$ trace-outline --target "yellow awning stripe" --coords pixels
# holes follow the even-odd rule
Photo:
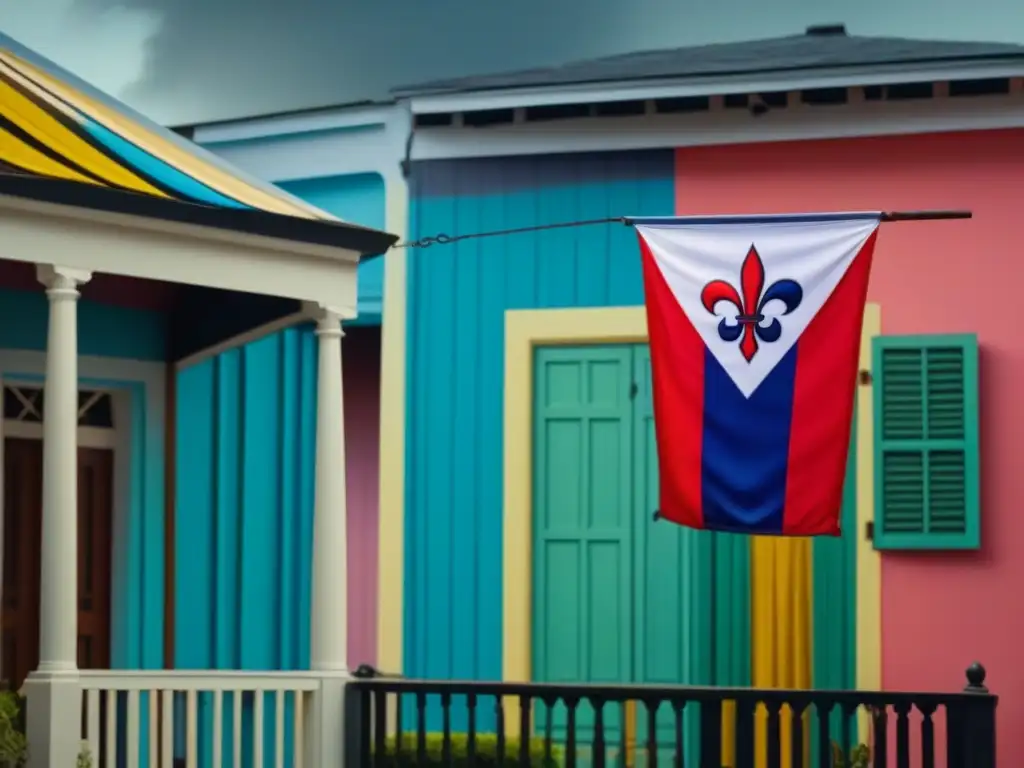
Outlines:
[[[4,129],[0,127],[0,158],[19,168],[34,174],[100,186],[97,181],[70,168],[44,154]]]
[[[0,77],[0,104],[5,117],[42,144],[48,146],[81,168],[111,184],[134,191],[167,198],[165,193],[88,143],[5,80]]]
[[[296,203],[249,184],[191,154],[171,141],[132,122],[101,102],[68,87],[41,69],[7,51],[0,51],[0,61],[17,70],[40,89],[44,89],[94,120],[163,161],[192,176],[199,182],[218,192],[248,205],[270,212],[307,218],[325,218],[322,213],[312,206]]]

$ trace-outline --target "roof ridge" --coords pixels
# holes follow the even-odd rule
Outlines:
[[[721,53],[740,54],[747,48],[765,48],[777,53],[780,49],[801,53],[805,59],[809,52],[817,50],[826,58],[842,46],[848,49],[887,46],[891,49],[920,49],[919,55],[878,55],[856,64],[886,65],[981,59],[1002,56],[1024,55],[1024,44],[979,41],[934,40],[888,36],[850,35],[843,32],[799,34],[739,41],[703,43],[697,45],[649,49],[569,61],[548,66],[439,79],[393,88],[391,94],[397,96],[451,90],[462,91],[517,87],[512,81],[501,85],[495,81],[530,80],[518,87],[533,86],[537,87],[675,77],[704,76],[810,69],[827,65],[804,62],[797,65],[774,65],[769,61],[758,61],[759,57],[751,57],[755,66],[739,68],[729,62],[742,56],[729,56],[719,69],[712,66],[701,67],[699,72],[643,74],[628,73],[620,78],[604,74],[588,79],[571,75],[573,71],[588,68],[609,69],[618,64],[671,63],[672,57],[712,57]],[[545,76],[550,81],[542,85],[532,81]],[[850,63],[829,63],[828,66],[855,66]],[[937,53],[942,47],[949,51]],[[468,88],[475,83],[479,88]]]

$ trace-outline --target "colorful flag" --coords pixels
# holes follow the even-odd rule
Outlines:
[[[689,527],[730,532],[803,536],[840,535],[839,520],[852,422],[864,305],[880,213],[836,213],[830,214],[700,217],[632,219],[640,238],[647,309],[660,480],[660,517]]]

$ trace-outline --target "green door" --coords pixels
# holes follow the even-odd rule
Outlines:
[[[625,683],[631,679],[632,637],[632,469],[631,460],[632,398],[632,348],[624,346],[593,346],[582,348],[539,349],[535,367],[535,399],[533,672],[536,681]],[[591,741],[594,712],[585,706],[577,710],[576,737],[581,744]],[[618,739],[620,718],[610,706],[605,713],[606,740]],[[551,713],[554,738],[564,739],[566,710],[560,705]],[[535,713],[535,730],[543,733],[547,713],[541,707]]]

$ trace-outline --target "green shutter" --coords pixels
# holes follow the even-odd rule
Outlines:
[[[873,339],[875,499],[874,546],[879,549],[947,550],[980,548],[977,339],[974,335],[918,335],[914,336],[880,336]]]

